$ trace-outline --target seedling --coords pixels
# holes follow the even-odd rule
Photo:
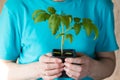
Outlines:
[[[69,39],[70,43],[74,42],[73,41],[73,36],[74,32],[73,34],[69,33],[68,32],[72,30],[74,30],[76,35],[78,35],[80,32],[81,28],[85,29],[87,34],[87,36],[91,36],[90,35],[92,32],[93,30],[95,34],[94,41],[98,36],[98,30],[95,24],[88,18],[82,18],[82,19],[78,17],[73,17],[72,15],[66,14],[63,12],[60,13],[62,14],[57,14],[55,8],[53,7],[48,7],[47,10],[48,11],[40,9],[35,11],[32,16],[33,19],[35,23],[46,21],[48,20],[49,28],[51,29],[51,33],[55,36],[57,37],[55,38],[60,38],[61,36],[61,55],[63,55],[63,49],[65,40]],[[74,23],[73,25],[70,23]]]
[[[70,43],[72,43],[74,39],[74,38],[73,34],[75,34],[77,36],[80,32],[82,28],[85,29],[87,36],[91,36],[90,35],[93,31],[95,35],[94,40],[97,38],[99,33],[98,34],[98,30],[96,26],[92,21],[91,19],[87,18],[82,18],[82,19],[78,17],[73,17],[72,15],[66,14],[63,12],[62,12],[59,14],[56,13],[56,9],[53,7],[48,7],[47,10],[43,10],[41,9],[37,10],[33,13],[32,17],[35,23],[46,21],[48,21],[49,27],[51,30],[52,35],[55,36],[56,36],[57,40],[59,38],[61,38],[61,48],[59,49],[54,49],[53,52],[53,56],[55,56],[61,58],[64,63],[64,58],[69,57],[76,57],[76,53],[75,50],[69,50],[68,52],[68,49],[64,49],[64,46],[65,40],[69,39]],[[62,77],[68,77],[63,70],[63,74]],[[74,33],[69,33],[71,32],[69,31],[74,30]]]

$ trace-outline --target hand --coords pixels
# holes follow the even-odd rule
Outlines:
[[[80,56],[82,57],[72,58],[66,58],[65,60],[65,64],[64,62],[65,67],[64,70],[65,70],[67,75],[72,78],[77,79],[75,80],[81,79],[91,74],[89,73],[92,71],[90,71],[92,67],[92,66],[96,66],[92,64],[94,64],[95,61],[92,59],[84,55]]]
[[[41,77],[45,80],[53,80],[55,78],[59,77],[62,73],[64,65],[62,62],[62,60],[58,58],[54,58],[50,55],[52,54],[47,54],[49,55],[45,55],[39,58],[41,59],[39,60],[41,64]]]

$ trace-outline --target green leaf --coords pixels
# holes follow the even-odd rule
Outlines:
[[[83,18],[83,26],[86,31],[86,32],[89,37],[93,30],[95,34],[94,41],[98,36],[99,32],[98,29],[95,24],[93,24],[91,20],[86,18]]]
[[[83,24],[85,31],[86,29],[87,36],[91,36],[90,35],[92,32],[92,26],[91,28],[90,24],[86,23],[88,24]]]
[[[81,29],[81,24],[79,23],[75,23],[73,28],[76,34],[77,35],[78,35]]]
[[[82,19],[83,23],[92,23],[92,20],[88,18],[84,18]]]
[[[47,9],[50,14],[55,14],[56,12],[55,8],[53,7],[48,7],[48,9]]]
[[[53,35],[55,35],[59,29],[60,23],[61,22],[60,19],[59,15],[55,14],[52,14],[49,19],[49,26],[51,29]]]
[[[70,41],[71,44],[73,40],[73,35],[71,34],[66,34],[66,39],[69,39]]]
[[[98,27],[97,29],[96,25],[93,24],[93,28],[92,28],[95,34],[94,40],[98,38],[99,34]]]
[[[74,18],[74,22],[78,22],[76,23],[80,22],[80,18],[76,17]]]
[[[86,31],[88,37],[89,35],[90,37],[90,35],[92,32],[92,25],[91,27],[92,21],[88,18],[84,18],[82,19],[83,21],[83,26]]]
[[[47,20],[48,14],[46,13],[42,13],[40,14],[36,17],[34,21],[36,22],[34,23],[41,22]]]
[[[71,22],[71,16],[67,15],[62,15],[60,16],[62,24],[66,26],[67,30],[68,29]]]
[[[70,21],[69,25],[72,21],[72,15],[67,15],[69,18],[69,23]]]
[[[42,10],[35,10],[32,15],[32,19],[34,20],[40,13],[46,13],[46,11]]]
[[[50,14],[46,13],[45,18],[47,21],[50,17]]]

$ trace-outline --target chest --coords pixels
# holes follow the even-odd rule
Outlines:
[[[24,20],[24,24],[22,29],[22,36],[21,40],[22,52],[23,52],[22,56],[24,56],[24,59],[28,59],[28,58],[32,57],[33,61],[34,60],[38,59],[38,56],[40,56],[47,53],[47,52],[51,52],[53,48],[54,49],[60,49],[61,42],[61,38],[56,39],[56,37],[51,34],[50,28],[49,28],[47,23],[48,23],[47,21],[39,23],[36,23],[36,25],[32,19],[32,13],[38,8],[45,9],[49,6],[53,6],[49,4],[49,5],[44,4],[44,5],[38,7],[37,5],[34,9],[32,7],[31,10],[29,6],[27,9],[29,10],[26,10],[25,15],[26,15]],[[71,43],[67,40],[66,40],[64,45],[64,49],[75,49],[77,53],[78,52],[81,52],[89,56],[93,57],[94,55],[95,48],[96,42],[96,40],[94,40],[94,34],[91,34],[90,38],[89,36],[88,38],[84,29],[81,29],[81,31],[79,35],[77,37],[72,30],[70,33],[72,34],[73,32],[74,38],[72,43]],[[56,9],[58,14],[62,12],[66,13],[64,14],[69,14],[75,17],[82,17],[80,18],[87,17],[91,17],[91,15],[87,15],[86,12],[84,13],[81,8],[79,4],[77,3],[72,4],[72,3],[70,4],[65,5],[67,6],[58,5],[60,6],[53,5]]]

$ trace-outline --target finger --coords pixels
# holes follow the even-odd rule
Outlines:
[[[58,69],[64,67],[64,64],[63,63],[59,64],[55,63],[57,64],[49,64],[43,63],[41,66],[41,67],[43,70],[47,70]]]
[[[80,75],[80,73],[78,72],[73,71],[65,67],[64,70],[65,70],[67,75],[72,78],[77,79],[79,79]]]
[[[59,73],[53,76],[42,76],[43,80],[52,80],[56,78],[57,78],[63,74],[61,73]]]
[[[52,53],[47,53],[46,55],[48,56],[52,56]]]
[[[49,76],[53,76],[60,73],[64,70],[64,68],[60,68],[60,69],[48,70],[44,71],[43,74],[44,75]]]
[[[44,55],[40,57],[39,61],[41,62],[52,63],[52,62],[57,63],[61,63],[63,61],[61,59],[50,56],[46,55]]]
[[[82,69],[81,65],[77,65],[68,63],[64,63],[65,67],[69,68],[69,69],[80,73],[82,70]]]
[[[66,58],[65,61],[69,63],[82,64],[84,63],[84,58],[79,57],[77,58]]]
[[[52,54],[50,53],[48,53],[42,56],[47,56],[52,57]],[[39,62],[41,58],[42,57],[39,57]]]

